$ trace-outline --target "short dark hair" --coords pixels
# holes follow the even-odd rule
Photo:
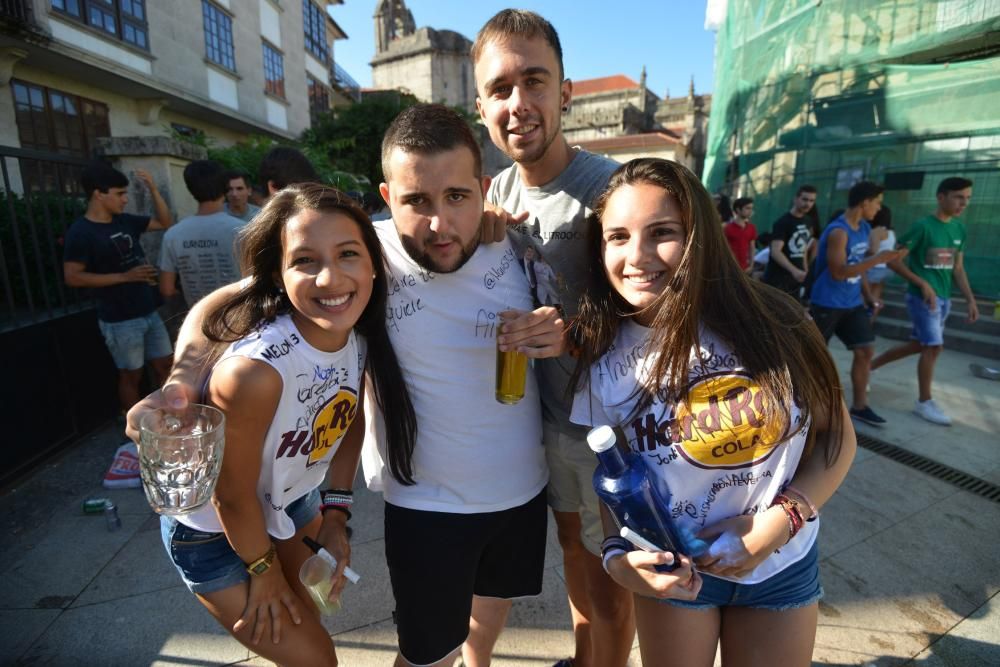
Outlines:
[[[502,41],[513,37],[529,38],[542,37],[554,51],[558,63],[560,80],[564,79],[563,54],[559,37],[551,23],[535,12],[517,9],[505,9],[492,16],[480,30],[470,51],[473,65],[477,63],[486,44],[492,41]]]
[[[89,200],[95,190],[106,193],[112,188],[128,188],[129,179],[121,172],[102,161],[94,161],[83,168],[80,177],[80,182],[84,192]]]
[[[434,155],[463,145],[472,152],[476,179],[482,177],[482,160],[479,146],[467,122],[453,110],[440,104],[418,104],[402,111],[391,123],[383,138],[381,154],[383,175],[387,182],[390,178],[389,162],[393,149],[399,148],[405,152],[423,155]]]
[[[851,208],[858,206],[867,200],[873,199],[884,192],[884,187],[877,184],[871,181],[862,180],[854,184],[850,189],[848,193],[848,207]]]
[[[973,187],[973,181],[969,179],[961,177],[948,177],[941,181],[937,189],[936,195],[946,194],[953,191],[962,190]]]
[[[737,211],[745,206],[754,202],[753,198],[746,197],[742,197],[736,199],[733,203],[732,207],[734,211]]]
[[[263,157],[258,170],[258,176],[265,191],[270,181],[279,191],[290,185],[306,183],[320,182],[320,178],[311,162],[303,153],[296,149],[288,146],[278,146],[273,148]]]
[[[808,193],[817,194],[818,190],[815,186],[808,184],[804,184],[799,187],[796,192],[795,196],[797,197],[804,192]]]
[[[252,189],[253,184],[249,173],[239,170],[232,169],[225,172],[225,179],[227,190],[230,182],[238,178],[243,180],[245,185],[248,190]]]
[[[217,201],[225,196],[228,182],[225,178],[225,171],[220,163],[210,160],[196,160],[186,166],[183,173],[184,182],[188,190],[197,202],[202,203]]]

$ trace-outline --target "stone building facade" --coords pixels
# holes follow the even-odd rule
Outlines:
[[[224,146],[253,134],[293,139],[310,126],[312,114],[331,105],[337,82],[332,74],[334,40],[347,37],[328,14],[327,6],[343,3],[305,0],[170,0],[7,0],[0,7],[0,145],[89,158],[98,138],[155,137],[202,132]]]
[[[457,32],[426,27],[416,28],[412,13],[406,8],[404,0],[379,0],[374,16],[376,52],[371,62],[373,87],[377,89],[395,89],[410,93],[423,102],[432,102],[461,107],[469,111],[475,111],[475,90],[474,73],[469,53],[472,42]]]
[[[573,81],[573,99],[570,110],[563,117],[564,134],[571,143],[622,161],[641,156],[653,156],[680,161],[700,175],[704,160],[711,95],[696,95],[692,79],[687,96],[661,98],[647,88],[645,67],[638,82],[623,74]]]

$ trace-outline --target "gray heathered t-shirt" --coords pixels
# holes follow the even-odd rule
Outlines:
[[[248,202],[246,209],[242,215],[238,215],[232,212],[227,202],[225,205],[225,211],[232,216],[240,219],[245,222],[250,222],[262,208]]]
[[[513,214],[528,211],[530,216],[526,223],[510,228],[510,235],[520,257],[529,245],[535,249],[536,261],[544,261],[548,266],[542,271],[537,271],[539,288],[536,294],[543,305],[561,304],[565,316],[572,317],[577,313],[579,300],[586,282],[586,219],[592,212],[593,203],[604,189],[612,173],[619,165],[610,159],[578,149],[570,164],[557,178],[541,187],[527,187],[521,181],[516,165],[501,172],[493,181],[487,194],[487,200]],[[537,366],[544,418],[566,434],[577,435],[586,430],[568,421],[573,399],[565,396],[576,360],[567,355],[557,358],[540,360]]]
[[[159,264],[160,270],[178,273],[181,286],[188,306],[192,306],[201,298],[217,288],[240,280],[239,264],[237,258],[236,240],[238,232],[246,225],[242,220],[223,212],[208,215],[188,217],[168,229],[163,235]]]

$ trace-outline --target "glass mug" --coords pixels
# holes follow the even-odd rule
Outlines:
[[[206,405],[190,404],[184,412],[176,414],[159,409],[145,415],[140,422],[140,441],[138,447],[141,477],[145,493],[153,510],[163,515],[177,515],[189,513],[202,507],[211,499],[221,467],[223,457],[225,418],[220,410]]]

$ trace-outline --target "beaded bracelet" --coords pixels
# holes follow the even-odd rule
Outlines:
[[[353,494],[352,490],[346,489],[330,489],[321,492],[321,504],[320,509],[323,514],[328,510],[334,510],[345,514],[349,521],[352,516],[350,508],[353,504]]]

